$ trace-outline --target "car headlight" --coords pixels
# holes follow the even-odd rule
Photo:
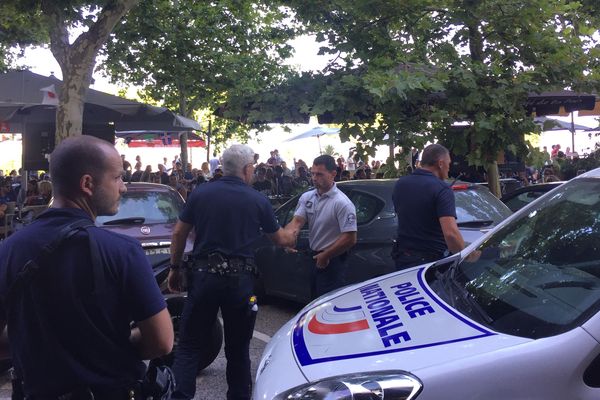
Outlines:
[[[294,399],[305,400],[408,400],[415,399],[423,387],[421,383],[416,377],[402,371],[378,371],[370,373],[360,373],[331,377],[299,386],[277,395],[273,400],[290,400]]]

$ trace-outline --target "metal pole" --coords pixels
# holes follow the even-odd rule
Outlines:
[[[571,113],[571,126],[572,142],[572,146],[571,151],[574,152],[575,152],[575,132],[574,115],[572,111]]]
[[[319,148],[319,154],[321,155],[323,154],[321,148],[320,139],[320,135],[317,135],[318,142]]]
[[[206,161],[209,162],[210,160],[210,149],[211,145],[212,125],[212,121],[213,120],[209,119],[208,129],[207,138],[206,150],[207,152]]]

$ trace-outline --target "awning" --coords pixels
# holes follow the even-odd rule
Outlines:
[[[178,115],[163,107],[158,107],[111,95],[89,88],[86,93],[83,119],[84,125],[92,125],[106,123],[114,124],[115,129],[120,131],[133,130],[167,130],[171,131],[200,130],[201,128],[197,121]],[[0,122],[20,122],[25,117],[49,109],[55,110],[58,103],[58,97],[62,88],[62,82],[53,76],[47,77],[24,70],[8,72],[0,75]],[[53,117],[47,123],[54,123]]]

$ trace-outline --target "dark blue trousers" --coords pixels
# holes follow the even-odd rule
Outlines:
[[[244,272],[222,276],[218,274],[197,271],[190,274],[187,300],[184,307],[179,333],[179,340],[173,367],[177,383],[177,390],[173,398],[178,399],[192,399],[195,393],[200,351],[208,340],[219,309],[223,318],[224,328],[225,353],[227,361],[226,376],[228,385],[227,400],[250,400],[252,386],[250,366],[249,347],[253,332],[256,314],[249,305],[250,298],[253,294],[253,275],[249,272]]]
[[[396,270],[401,270],[416,266],[435,261],[444,258],[444,254],[438,254],[408,253],[401,253],[394,256]]]
[[[333,258],[332,258],[326,268],[320,269],[314,265],[312,275],[312,291],[314,299],[328,292],[346,285],[347,262],[348,252],[341,255]]]

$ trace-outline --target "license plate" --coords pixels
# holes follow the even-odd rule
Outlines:
[[[163,255],[161,254],[169,255],[170,253],[170,248],[151,248],[149,249],[145,249],[145,254],[148,255]]]

